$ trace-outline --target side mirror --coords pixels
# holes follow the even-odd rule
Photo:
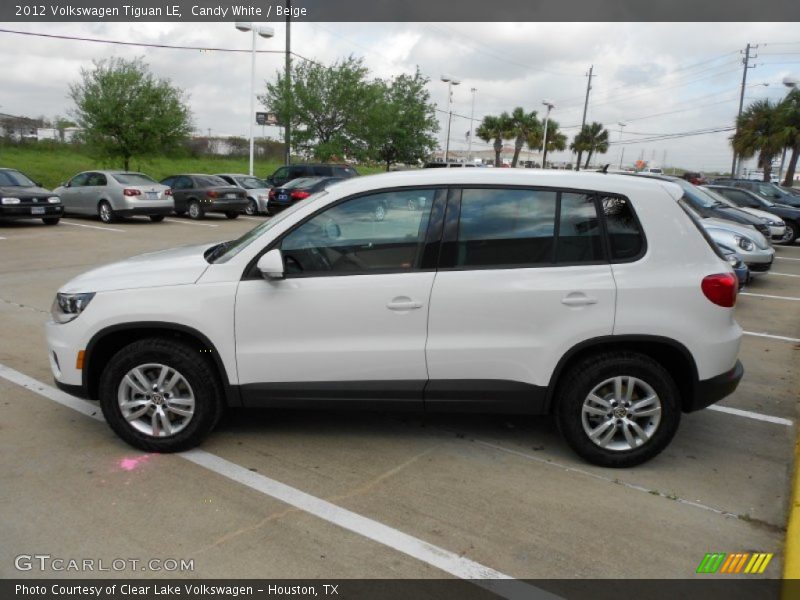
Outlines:
[[[70,187],[70,182],[64,182],[60,185],[65,188]]]
[[[262,256],[257,263],[257,268],[265,279],[283,279],[285,275],[284,263],[281,251],[278,249],[273,249]]]

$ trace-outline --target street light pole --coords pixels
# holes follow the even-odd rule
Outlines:
[[[623,129],[627,124],[623,122],[618,122],[619,128],[619,140],[621,148],[620,160],[619,165],[619,169],[622,169],[623,165],[624,152],[625,148],[621,143],[623,134]]]
[[[545,170],[546,166],[545,161],[546,157],[547,135],[550,112],[555,106],[551,101],[547,100],[543,100],[541,103],[547,107],[547,111],[545,119],[543,136],[542,147],[542,163],[541,168]]]
[[[447,164],[449,159],[449,151],[450,133],[452,114],[452,87],[460,84],[460,81],[450,76],[442,75],[440,80],[448,84],[448,111],[447,134],[445,148],[444,162]]]
[[[474,118],[475,96],[478,88],[471,88],[472,99],[470,119],[470,131],[468,141],[468,159],[471,163],[473,161],[471,149],[472,147],[472,141],[474,134]]]
[[[747,43],[742,62],[744,66],[740,94],[739,104],[736,122],[735,134],[738,133],[738,126],[739,118],[742,114],[748,69],[755,68],[756,65],[750,65],[751,54],[751,50],[759,47],[756,45],[754,46],[749,43]],[[731,170],[731,177],[736,179],[738,170],[737,160],[738,158],[736,151],[734,149]]]
[[[255,70],[256,48],[256,39],[257,35],[265,38],[271,38],[274,34],[274,30],[270,27],[258,27],[252,23],[244,22],[235,22],[236,29],[243,32],[252,32],[251,59],[250,90],[249,123],[249,175],[254,175],[254,132],[255,110]]]

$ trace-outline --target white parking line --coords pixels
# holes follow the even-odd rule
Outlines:
[[[775,272],[771,272],[771,271],[767,274],[775,276],[780,276],[796,278],[800,278],[800,275],[796,274],[781,273]]]
[[[707,407],[710,410],[743,417],[784,426],[792,427],[794,423],[792,420],[739,409],[725,406],[712,405]]]
[[[759,294],[746,292],[740,292],[739,296],[757,297],[762,298],[774,299],[796,301],[800,301],[800,298],[795,297],[781,296],[763,294]]]
[[[777,335],[765,333],[759,333],[755,332],[743,331],[743,335],[773,339],[795,343],[800,343],[800,339]]]
[[[238,219],[251,220],[261,222],[262,222],[266,219],[263,218],[259,218],[245,215],[241,215]]]
[[[105,231],[124,232],[126,231],[124,230],[110,227],[90,225],[86,224],[72,222],[61,219],[61,224],[87,228]]]
[[[511,599],[531,599],[554,600],[560,597],[520,581],[516,581],[510,576],[415,537],[265,476],[252,471],[206,451],[195,449],[176,455],[188,461],[275,499],[426,563],[454,576],[464,579],[474,579],[476,584]],[[77,398],[0,363],[0,377],[42,396],[99,421],[104,421],[101,410],[95,404]]]
[[[778,260],[779,260],[800,261],[800,258],[784,257],[780,256],[776,256],[775,259]]]
[[[167,222],[185,225],[190,225],[210,227],[218,227],[218,224],[200,223],[192,221],[185,221],[174,219],[168,218],[164,220]]]

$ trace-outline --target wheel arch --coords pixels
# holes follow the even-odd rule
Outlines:
[[[150,337],[159,337],[179,340],[197,349],[201,356],[212,363],[224,390],[226,405],[231,406],[240,406],[241,402],[238,387],[231,384],[225,367],[215,346],[205,335],[190,327],[175,323],[149,322],[134,322],[110,326],[96,333],[88,343],[85,351],[82,378],[83,389],[90,399],[97,399],[100,376],[111,358],[116,352],[125,346],[136,341]]]
[[[570,366],[589,356],[605,352],[624,351],[641,353],[651,358],[666,368],[678,387],[681,397],[681,408],[685,413],[692,401],[699,379],[697,366],[691,353],[683,344],[670,338],[646,335],[614,335],[599,337],[584,341],[574,346],[564,354],[557,364],[551,377],[547,392],[545,404],[547,412],[553,412],[556,404],[561,377]]]

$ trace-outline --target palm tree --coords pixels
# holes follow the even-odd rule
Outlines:
[[[609,147],[609,133],[607,129],[604,129],[602,124],[598,122],[593,122],[590,124],[584,125],[582,129],[575,137],[569,148],[578,152],[578,160],[577,167],[580,167],[581,152],[586,151],[588,154],[583,168],[587,169],[593,154],[598,153],[602,154],[607,152]]]
[[[547,129],[547,140],[544,146],[544,151],[542,159],[542,167],[546,169],[546,160],[548,152],[553,151],[562,151],[566,149],[566,144],[567,140],[566,135],[559,131],[559,123],[551,119],[549,119]],[[541,134],[538,139],[534,140],[529,139],[528,144],[529,148],[539,150],[542,145]],[[535,141],[535,145],[531,145],[531,141]]]
[[[791,157],[789,161],[783,185],[789,187],[793,185],[794,181],[794,177],[800,155],[800,90],[796,89],[791,91],[781,103],[779,109],[781,114],[780,118],[781,122],[782,134],[784,138],[784,147],[791,149]]]
[[[763,180],[768,183],[771,179],[772,162],[783,148],[786,137],[782,132],[781,113],[780,106],[767,99],[754,101],[747,108],[737,119],[737,132],[730,138],[734,150],[743,158],[749,158],[758,153],[758,166],[763,169]]]
[[[518,162],[519,156],[523,147],[527,141],[530,147],[530,141],[538,138],[540,145],[542,136],[542,123],[538,120],[536,111],[527,113],[520,107],[516,107],[510,116],[511,132],[515,144],[513,157],[511,167],[516,167]]]
[[[511,137],[511,131],[510,116],[505,112],[498,116],[486,116],[476,131],[476,135],[482,140],[486,142],[493,142],[495,155],[495,166],[500,168],[501,162],[501,154],[503,146],[503,140]]]

